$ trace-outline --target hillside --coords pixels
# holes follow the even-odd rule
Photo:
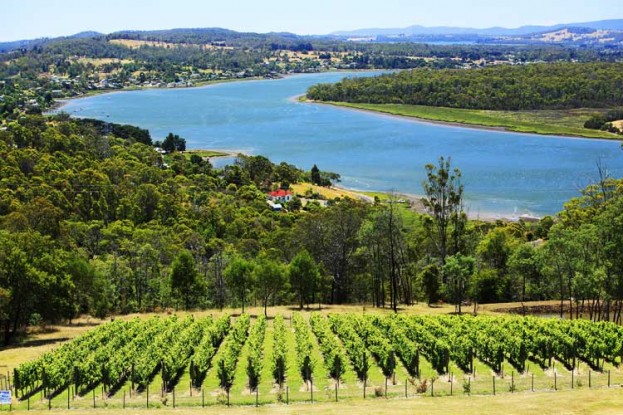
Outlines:
[[[615,282],[592,278],[606,272],[617,276],[623,260],[621,234],[616,226],[623,212],[620,181],[604,178],[602,183],[585,189],[580,198],[569,201],[556,222],[549,216],[537,222],[487,223],[468,221],[460,203],[433,216],[413,212],[409,203],[379,194],[373,204],[346,198],[328,200],[326,207],[310,202],[303,210],[297,197],[284,203],[285,210],[273,210],[266,201],[269,190],[304,182],[319,183],[337,175],[314,168],[305,172],[287,163],[274,164],[264,157],[239,155],[233,164],[217,170],[198,153],[188,157],[175,151],[167,156],[167,162],[152,148],[148,131],[90,120],[72,120],[63,114],[53,117],[23,116],[0,129],[0,176],[3,183],[0,200],[0,317],[5,329],[3,343],[8,344],[28,326],[70,320],[85,312],[98,317],[169,308],[220,308],[228,305],[261,304],[367,303],[395,309],[419,301],[437,302],[438,298],[456,305],[459,312],[464,301],[491,302],[575,298],[568,305],[570,312],[585,313],[597,320],[621,319],[622,302]],[[436,172],[451,171],[453,199],[461,201],[460,171],[442,158],[437,163],[424,166],[429,178],[424,192],[434,192]],[[433,225],[445,217],[448,222],[441,232],[433,232]],[[593,294],[597,288],[612,295],[606,300]],[[175,148],[183,139],[170,133]],[[435,208],[435,199],[424,199],[426,205]],[[550,266],[563,260],[565,268]],[[579,282],[590,277],[592,284]]]

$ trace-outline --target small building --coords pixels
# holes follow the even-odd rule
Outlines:
[[[267,203],[272,210],[275,211],[280,211],[283,209],[282,205],[278,203],[274,203],[273,201],[269,200],[268,199]]]
[[[290,202],[293,196],[291,192],[287,190],[279,189],[280,190],[273,191],[268,194],[268,198],[270,201],[283,203],[286,202]]]

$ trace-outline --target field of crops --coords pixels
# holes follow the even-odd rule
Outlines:
[[[623,354],[623,328],[614,324],[523,317],[384,315],[294,313],[269,319],[247,315],[197,318],[155,317],[147,319],[117,320],[94,329],[33,361],[22,364],[14,372],[9,384],[19,401],[12,409],[79,408],[97,407],[124,408],[175,406],[244,405],[299,402],[451,395],[513,393],[522,391],[612,387],[623,384],[623,370],[619,368]]]

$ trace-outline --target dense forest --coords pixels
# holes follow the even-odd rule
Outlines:
[[[497,110],[527,110],[583,108],[605,108],[623,105],[623,63],[552,63],[548,64],[504,65],[466,70],[458,69],[436,70],[419,69],[369,78],[346,79],[336,84],[324,84],[311,87],[307,94],[308,98],[316,100],[361,103],[423,105],[459,108]]]
[[[166,167],[161,157],[150,145],[144,130],[85,120],[73,120],[62,114],[54,117],[22,116],[0,129],[0,315],[6,343],[25,325],[71,319],[84,312],[103,317],[110,314],[163,309],[283,304],[368,303],[382,307],[442,300],[454,303],[555,299],[568,302],[573,312],[594,318],[620,320],[623,291],[623,182],[603,176],[597,185],[588,188],[555,218],[546,217],[536,224],[468,221],[461,209],[463,189],[460,172],[444,158],[425,167],[428,177],[424,187],[431,215],[417,214],[394,198],[380,199],[373,204],[347,199],[332,200],[325,209],[311,202],[304,210],[298,197],[286,205],[287,211],[275,212],[266,204],[266,191],[310,178],[312,174],[285,163],[275,165],[263,156],[239,156],[234,164],[217,170],[206,160],[173,152]],[[442,197],[450,204],[437,204]]]

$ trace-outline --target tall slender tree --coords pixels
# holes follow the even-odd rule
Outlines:
[[[246,296],[247,292],[252,285],[253,277],[253,264],[241,257],[235,256],[230,262],[224,272],[225,278],[230,285],[232,290],[236,293],[242,305],[242,314],[245,310]]]
[[[307,250],[301,250],[291,262],[289,266],[288,271],[291,287],[296,291],[299,301],[299,307],[301,310],[306,302],[308,305],[314,293],[318,286],[320,275],[317,265]]]
[[[172,264],[171,271],[171,288],[184,302],[185,309],[189,309],[191,304],[191,300],[194,288],[196,288],[197,280],[197,273],[192,255],[184,249],[175,259]]]
[[[451,224],[453,226],[453,232],[452,236],[455,243],[455,250],[459,247],[460,232],[465,220],[465,216],[463,212],[463,185],[461,181],[461,171],[457,168],[452,169],[450,156],[446,160],[442,155],[438,162],[438,167],[431,163],[425,166],[427,178],[422,184],[426,195],[423,202],[428,211],[432,216],[433,222],[429,227],[430,234],[437,246],[440,260],[444,265],[448,254],[448,241],[450,237]]]

